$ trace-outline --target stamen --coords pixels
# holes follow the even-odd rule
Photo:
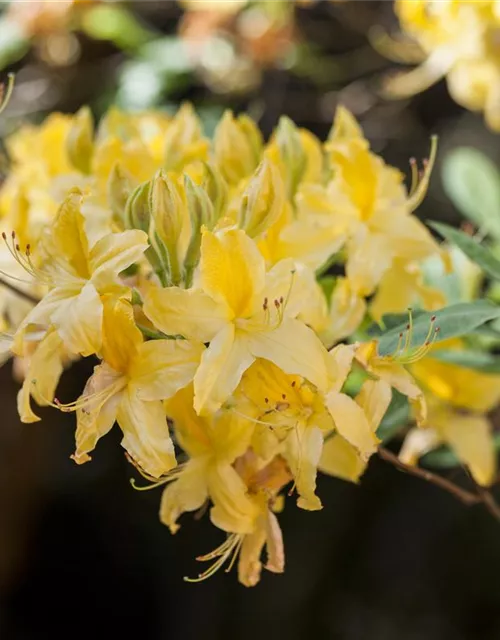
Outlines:
[[[410,211],[414,211],[421,203],[426,195],[437,154],[437,136],[433,135],[431,138],[431,146],[429,158],[423,162],[423,167],[424,167],[419,183],[410,194],[408,200]]]
[[[230,564],[226,570],[227,572],[231,570],[238,555],[244,539],[244,534],[231,534],[223,544],[213,551],[208,554],[195,558],[199,561],[206,561],[217,560],[207,570],[199,574],[197,578],[184,577],[184,581],[191,583],[201,582],[211,577],[230,559]]]
[[[184,470],[186,465],[184,464],[173,469],[160,479],[152,479],[154,480],[151,485],[141,486],[137,485],[135,478],[130,478],[130,483],[133,488],[138,491],[147,491],[164,485],[174,481],[180,477]],[[146,476],[134,461],[134,465],[144,478],[151,479],[151,476],[148,478]],[[130,456],[127,456],[130,462],[132,460]]]

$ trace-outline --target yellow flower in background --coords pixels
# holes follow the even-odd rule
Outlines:
[[[176,465],[175,457],[162,400],[169,398],[192,380],[204,349],[203,344],[184,340],[158,340],[145,342],[134,320],[132,307],[128,302],[111,298],[106,303],[102,351],[103,362],[96,367],[82,395],[77,401],[68,405],[59,405],[64,411],[77,411],[76,450],[73,458],[79,464],[90,460],[89,454],[95,447],[98,440],[109,432],[116,420],[123,432],[122,444],[130,456],[145,472],[153,477],[159,477]]]
[[[392,42],[386,37],[380,38],[379,47],[381,51],[396,60],[404,62],[423,62],[420,66],[409,72],[398,74],[386,81],[386,93],[393,97],[406,97],[426,89],[440,79],[446,77],[449,90],[453,98],[464,107],[473,111],[483,111],[488,125],[495,130],[500,130],[500,54],[496,43],[500,21],[498,3],[494,0],[451,0],[444,2],[429,0],[396,0],[395,7],[403,31],[421,47],[420,57],[413,52],[408,56],[411,46]]]
[[[428,418],[425,429],[410,431],[400,452],[401,459],[409,464],[416,464],[419,457],[443,444],[447,444],[463,464],[467,466],[478,484],[487,486],[493,481],[497,468],[492,423],[486,414],[499,404],[500,398],[500,376],[485,373],[439,360],[439,350],[444,349],[453,351],[463,349],[464,345],[460,340],[449,340],[436,345],[428,356],[411,366],[412,374],[425,391],[429,410]]]
[[[293,261],[283,261],[266,273],[265,263],[255,244],[242,230],[231,230],[217,234],[205,232],[202,238],[199,286],[189,290],[174,287],[163,289],[153,287],[148,291],[144,305],[144,312],[157,328],[166,333],[210,343],[194,379],[195,410],[203,416],[218,410],[236,388],[245,370],[259,357],[270,360],[287,373],[301,375],[319,388],[325,388],[327,375],[325,360],[326,351],[313,331],[295,317],[301,312],[301,292],[295,284]]]
[[[43,264],[38,268],[32,264],[29,246],[25,256],[15,246],[12,250],[17,254],[19,260],[33,277],[49,287],[49,291],[24,319],[18,330],[20,337],[29,325],[54,326],[69,351],[76,354],[87,355],[99,353],[102,341],[103,306],[101,300],[102,295],[116,291],[120,286],[119,273],[139,259],[147,248],[147,236],[143,232],[135,230],[106,235],[90,247],[85,231],[85,220],[81,212],[81,195],[73,192],[62,205],[49,233],[44,236],[42,250]],[[127,288],[122,286],[123,294],[127,295]]]

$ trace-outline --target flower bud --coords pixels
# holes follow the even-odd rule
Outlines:
[[[258,168],[244,192],[238,218],[238,226],[245,231],[250,237],[255,238],[268,229],[279,217],[285,204],[284,187],[279,171],[275,165],[268,160],[264,160]]]
[[[125,208],[125,226],[130,229],[138,229],[148,233],[149,231],[151,214],[150,213],[149,192],[150,194],[150,182],[146,182],[138,186],[130,195],[127,200]]]
[[[209,143],[207,139],[203,137],[201,122],[195,113],[191,105],[186,103],[181,108],[168,126],[165,138],[164,155],[164,169],[171,171],[179,171],[189,164],[196,161],[205,161],[208,156]]]
[[[88,107],[83,107],[75,114],[73,123],[68,135],[67,144],[67,150],[71,163],[81,172],[86,174],[90,173],[94,146],[93,140],[94,136],[94,126],[91,112]]]
[[[261,156],[263,145],[262,135],[253,120],[244,114],[235,118],[232,112],[228,110],[224,114],[215,131],[214,140],[215,159],[225,179],[231,184],[235,185],[248,176],[256,169]]]
[[[185,175],[184,180],[187,203],[191,224],[191,237],[184,261],[185,277],[185,284],[188,288],[191,284],[194,271],[200,259],[201,241],[201,229],[204,226],[212,230],[217,220],[214,215],[214,207],[205,189],[201,186],[196,184],[189,176]]]
[[[168,250],[176,247],[186,218],[186,205],[179,187],[165,172],[159,170],[152,182],[150,194],[150,207],[151,213],[154,223],[155,229]]]
[[[280,119],[276,134],[276,142],[279,149],[281,160],[284,164],[286,188],[289,199],[293,199],[307,167],[307,157],[302,144],[300,133],[295,124],[288,118],[284,116]]]
[[[131,192],[131,176],[116,162],[111,172],[107,182],[107,201],[115,219],[119,221],[124,221],[126,205]]]
[[[227,184],[218,168],[206,163],[204,164],[205,174],[205,178],[203,186],[213,206],[213,214],[215,222],[221,218],[225,213],[228,200],[228,188]]]

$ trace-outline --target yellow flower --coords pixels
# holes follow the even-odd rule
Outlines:
[[[162,400],[169,398],[192,380],[204,348],[202,344],[183,340],[156,340],[144,342],[141,333],[135,324],[131,305],[123,300],[111,298],[105,302],[107,307],[104,317],[104,337],[102,349],[103,362],[96,367],[81,396],[77,401],[68,405],[57,405],[64,411],[77,411],[76,450],[73,458],[79,464],[90,460],[89,454],[95,447],[98,440],[110,430],[116,420],[124,433],[122,444],[134,461],[152,477],[158,477],[170,470],[176,463]]]
[[[32,410],[30,404],[30,396],[34,398],[39,406],[49,406],[54,399],[56,388],[64,368],[64,363],[68,357],[62,341],[55,329],[49,329],[38,343],[33,354],[29,359],[28,371],[21,389],[18,394],[17,402],[20,419],[24,423],[31,423],[41,420]]]
[[[266,440],[274,440],[273,455],[280,453],[287,462],[294,478],[299,496],[297,503],[299,507],[309,510],[322,509],[322,503],[315,493],[317,468],[323,445],[323,435],[333,430],[334,425],[320,394],[310,385],[299,376],[287,375],[271,362],[259,358],[246,372],[236,394],[234,411],[240,415],[255,414],[255,426],[259,437],[253,441],[253,448],[263,457],[267,457]]]
[[[319,388],[324,388],[326,381],[325,349],[312,330],[295,318],[301,311],[301,293],[294,280],[293,261],[282,261],[266,273],[264,260],[254,242],[241,230],[230,230],[216,234],[207,231],[203,234],[200,265],[199,286],[188,291],[174,287],[165,289],[151,288],[144,301],[144,312],[156,327],[168,334],[181,335],[187,338],[210,342],[194,379],[195,398],[194,407],[201,416],[218,410],[236,388],[245,370],[259,357],[272,361],[287,373],[301,375]]]
[[[410,431],[400,453],[401,460],[409,464],[415,464],[422,455],[442,444],[446,444],[452,449],[463,464],[467,465],[476,482],[482,485],[488,485],[493,481],[496,471],[496,455],[491,422],[485,414],[493,409],[500,402],[500,376],[482,372],[441,361],[432,355],[438,354],[439,349],[460,350],[463,346],[462,341],[456,339],[442,342],[433,349],[430,355],[411,366],[412,373],[425,390],[429,412],[426,429]]]
[[[386,92],[391,97],[405,97],[426,89],[445,75],[451,95],[459,104],[472,111],[484,111],[487,123],[495,130],[500,130],[500,110],[499,106],[500,84],[499,76],[500,58],[495,42],[500,24],[500,14],[496,0],[450,0],[446,2],[438,2],[431,0],[397,0],[395,6],[402,28],[421,47],[420,56],[407,55],[411,50],[411,44],[392,42],[386,37],[381,42],[381,50],[390,57],[403,62],[424,62],[412,71],[397,74],[386,81]]]
[[[352,420],[350,430],[354,431],[361,424],[363,440],[368,440],[367,433],[372,433],[374,442],[378,443],[376,432],[391,400],[391,391],[389,385],[384,380],[367,380],[363,384],[359,393],[353,402],[349,402],[349,408],[343,419],[347,421]],[[339,431],[333,434],[325,441],[318,467],[321,472],[349,481],[357,482],[367,466],[367,455],[352,444],[352,438],[343,437]],[[335,406],[335,411],[339,410]]]
[[[140,258],[147,247],[147,236],[143,232],[133,230],[104,236],[90,248],[85,230],[85,219],[81,212],[81,195],[73,192],[64,202],[48,233],[44,236],[42,249],[44,261],[40,268],[35,267],[31,261],[29,247],[24,255],[14,246],[12,250],[19,260],[36,279],[49,286],[49,291],[24,319],[18,330],[19,337],[29,325],[55,326],[65,346],[70,352],[86,356],[99,352],[101,347],[103,310],[101,296],[120,287],[118,274]]]
[[[173,421],[178,442],[190,459],[179,467],[164,480],[170,483],[163,492],[160,510],[160,519],[174,534],[178,529],[177,520],[182,513],[199,509],[209,498],[213,504],[210,514],[213,524],[222,530],[233,533],[248,533],[252,531],[256,514],[256,507],[247,496],[247,488],[243,481],[232,466],[236,458],[244,454],[250,444],[253,431],[253,423],[233,412],[221,411],[209,417],[199,417],[193,409],[193,389],[191,385],[176,394],[166,405],[167,414]]]
[[[248,497],[254,505],[254,516],[252,530],[246,533],[230,533],[225,542],[212,552],[197,558],[200,562],[214,561],[212,565],[195,579],[185,579],[190,582],[198,582],[213,576],[225,563],[229,563],[228,571],[238,559],[238,579],[244,585],[250,587],[258,584],[263,566],[261,559],[262,552],[265,546],[267,553],[267,560],[263,568],[274,573],[283,573],[285,561],[283,538],[275,512],[279,507],[278,493],[290,480],[290,475],[283,458],[278,456],[268,463],[258,458],[250,448],[245,454],[236,460],[235,467],[248,491]]]
[[[420,204],[426,189],[435,154],[435,144],[424,177],[409,196],[403,184],[403,175],[396,169],[385,164],[382,159],[371,152],[366,141],[354,125],[352,118],[348,119],[343,109],[337,117],[342,121],[334,123],[333,133],[326,145],[334,175],[329,187],[329,195],[337,205],[340,217],[348,222],[346,275],[354,291],[363,296],[371,295],[396,258],[403,258],[408,262],[421,260],[433,254],[439,254],[439,248],[427,230],[411,213]]]
[[[412,355],[418,356],[416,351],[405,349],[393,355],[386,355],[382,356],[378,354],[378,341],[373,341],[357,345],[354,356],[357,362],[371,375],[377,379],[383,381],[407,397],[414,410],[416,419],[418,424],[423,424],[426,419],[427,410],[424,393],[405,366],[412,361]],[[411,344],[411,335],[408,343]]]

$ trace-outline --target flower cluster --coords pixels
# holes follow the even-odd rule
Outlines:
[[[375,39],[375,43],[382,52],[399,62],[422,64],[410,72],[397,75],[389,80],[386,86],[388,94],[396,97],[409,96],[427,88],[446,75],[449,90],[454,99],[467,109],[484,112],[487,123],[494,130],[500,130],[500,48],[498,43],[500,23],[500,5],[497,0],[481,0],[472,2],[465,0],[447,0],[443,1],[427,0],[396,0],[395,7],[403,32],[414,39],[414,43],[392,40],[384,36],[379,40]]]
[[[340,107],[326,144],[283,117],[267,145],[251,118],[226,112],[209,141],[193,109],[185,104],[172,119],[160,113],[126,114],[111,110],[96,130],[87,108],[72,116],[52,115],[42,125],[23,129],[6,142],[13,166],[0,195],[4,244],[2,254],[3,274],[17,278],[15,291],[5,290],[2,301],[5,355],[13,354],[24,367],[24,381],[17,400],[22,422],[39,420],[30,402],[77,414],[75,462],[86,463],[99,441],[117,422],[129,460],[153,486],[164,486],[159,517],[175,533],[182,513],[197,511],[209,502],[211,522],[229,536],[218,549],[199,559],[212,562],[196,580],[207,578],[222,566],[237,563],[240,582],[250,586],[259,582],[262,550],[267,547],[266,569],[280,573],[284,567],[283,540],[276,515],[282,507],[282,490],[289,484],[300,508],[314,511],[323,507],[315,488],[318,470],[356,483],[378,445],[377,430],[391,401],[392,388],[407,397],[419,426],[426,424],[425,396],[405,366],[416,366],[432,346],[436,329],[432,320],[425,344],[413,347],[410,328],[392,355],[379,355],[376,340],[363,339],[358,327],[368,319],[403,311],[412,303],[431,309],[444,305],[443,293],[424,284],[422,262],[431,256],[441,260],[442,251],[413,213],[424,196],[436,149],[421,171],[412,163],[413,184],[407,192],[402,174],[373,153],[351,113]],[[78,400],[62,404],[55,391],[66,364],[82,355],[100,359]],[[354,369],[361,381],[352,392],[346,386]],[[333,265],[340,275],[334,281],[321,275]]]

